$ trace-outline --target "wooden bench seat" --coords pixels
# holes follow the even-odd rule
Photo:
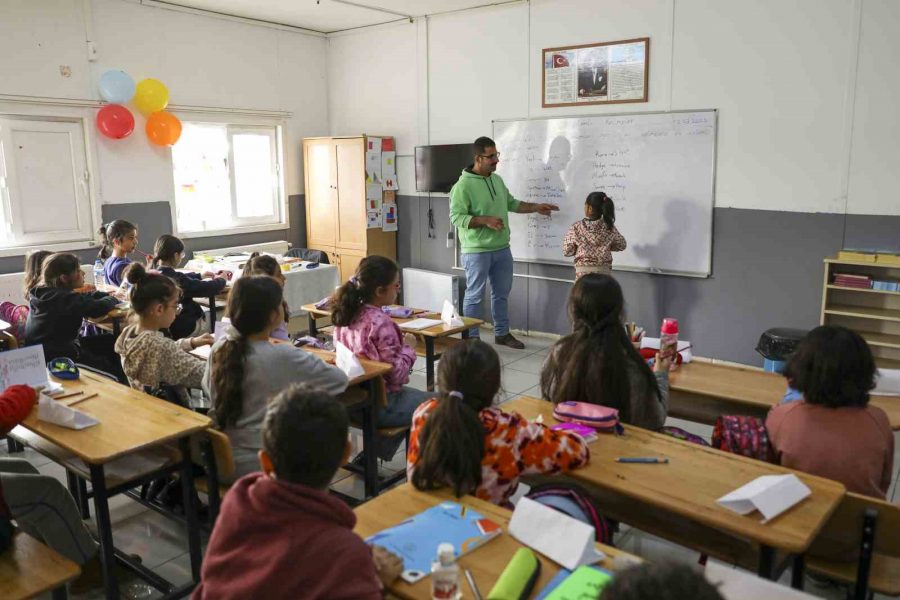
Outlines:
[[[82,570],[78,565],[22,531],[18,531],[14,535],[11,548],[0,555],[0,598],[7,600],[22,600],[35,597],[54,589],[54,598],[65,598],[65,584],[79,576]]]

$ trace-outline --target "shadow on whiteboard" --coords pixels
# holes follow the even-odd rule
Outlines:
[[[636,240],[628,240],[628,246],[624,252],[614,254],[614,265],[617,261],[622,267],[658,273],[694,275],[707,275],[709,271],[709,250],[699,251],[696,245],[684,242],[709,236],[709,215],[692,201],[676,198],[665,200],[660,214],[649,214],[644,216],[645,224],[639,228],[643,235]],[[686,272],[682,270],[684,265],[695,265],[697,269]]]

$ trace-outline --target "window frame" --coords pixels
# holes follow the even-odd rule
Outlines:
[[[100,202],[94,174],[97,161],[96,149],[91,138],[90,120],[81,106],[54,106],[51,113],[46,104],[34,103],[10,102],[0,99],[0,118],[15,120],[33,121],[37,123],[67,123],[80,126],[81,132],[77,138],[80,142],[78,146],[83,161],[84,175],[80,180],[72,181],[75,185],[81,187],[81,193],[87,209],[87,228],[74,239],[67,240],[53,239],[44,242],[33,239],[27,241],[17,240],[15,245],[7,246],[0,246],[0,257],[18,257],[40,249],[56,252],[85,250],[99,247],[95,234],[101,221],[100,214]],[[16,211],[13,206],[14,200],[10,194],[8,202],[6,196],[0,199],[5,205],[0,209],[11,222]]]
[[[272,158],[274,167],[275,185],[273,201],[273,208],[276,212],[274,221],[267,217],[233,218],[233,224],[223,228],[196,230],[183,230],[178,222],[178,212],[177,185],[174,178],[174,156],[172,161],[173,183],[173,200],[171,204],[172,222],[175,235],[181,238],[188,239],[248,233],[286,230],[290,228],[288,200],[286,191],[284,175],[284,122],[280,119],[267,119],[263,117],[245,117],[237,115],[228,115],[226,119],[221,115],[204,115],[193,113],[181,117],[184,124],[211,125],[221,126],[225,128],[229,146],[228,153],[228,167],[230,198],[233,214],[237,213],[237,202],[234,172],[231,167],[234,163],[234,155],[232,139],[235,134],[268,132],[273,139]]]

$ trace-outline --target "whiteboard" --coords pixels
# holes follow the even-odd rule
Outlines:
[[[562,239],[570,225],[584,217],[584,200],[590,191],[603,191],[616,202],[616,226],[627,240],[627,250],[613,254],[613,268],[708,277],[711,269],[712,229],[717,111],[711,110],[689,112],[654,113],[494,121],[494,137],[501,159],[497,171],[515,198],[530,202],[550,202],[561,208],[551,216],[509,214],[512,256],[518,261],[572,265],[572,259],[562,256]]]

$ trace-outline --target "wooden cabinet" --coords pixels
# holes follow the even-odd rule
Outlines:
[[[377,254],[396,260],[396,232],[385,232],[380,228],[367,229],[365,156],[367,137],[350,137],[307,138],[303,140],[304,171],[306,192],[307,246],[327,253],[331,262],[339,268],[342,282],[348,280],[354,273],[359,263],[365,256]]]
[[[900,281],[900,264],[881,263],[829,258],[825,261],[821,324],[840,325],[856,331],[866,340],[871,349],[878,367],[895,369],[900,368],[900,292],[844,286],[835,281],[835,274],[865,276],[877,281]]]

